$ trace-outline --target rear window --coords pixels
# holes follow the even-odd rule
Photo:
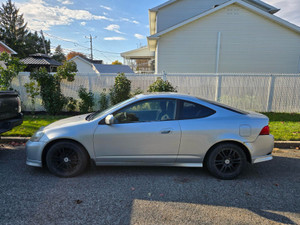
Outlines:
[[[214,105],[228,110],[234,112],[245,115],[250,114],[247,112],[242,110],[226,105],[223,104],[218,102],[208,100],[204,99],[198,98],[199,100],[207,102]]]
[[[202,105],[191,102],[185,101],[181,101],[180,105],[179,118],[181,120],[187,119],[191,119],[202,118],[207,117],[215,113],[215,111]]]

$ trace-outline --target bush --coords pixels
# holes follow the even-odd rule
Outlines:
[[[108,97],[106,93],[105,92],[105,88],[102,93],[100,95],[99,104],[100,106],[99,111],[103,111],[107,109],[109,105]]]
[[[38,86],[35,81],[32,81],[28,83],[25,83],[24,87],[26,88],[26,92],[28,93],[27,97],[31,99],[32,108],[31,106],[31,113],[33,114],[35,110],[35,97],[39,95],[40,89]]]
[[[74,112],[76,110],[77,106],[77,100],[71,97],[67,97],[68,102],[67,105],[67,110],[70,112]]]
[[[75,72],[77,71],[75,62],[65,62],[62,66],[58,67],[57,73],[53,75],[49,74],[45,68],[41,68],[37,71],[30,74],[30,79],[35,80],[40,88],[40,95],[42,99],[42,103],[48,113],[52,115],[55,115],[61,112],[64,107],[68,102],[68,99],[62,94],[61,89],[61,81],[65,79],[68,81],[74,81]]]
[[[115,79],[114,87],[110,90],[110,92],[111,104],[114,105],[130,98],[131,82],[125,75],[124,73],[119,73]]]
[[[79,102],[79,109],[81,113],[84,113],[91,112],[94,105],[94,95],[91,91],[87,92],[87,89],[80,86],[80,89],[78,90],[78,94],[81,100],[81,102]]]
[[[152,84],[149,86],[148,91],[149,92],[177,92],[176,88],[173,87],[169,81],[163,81],[159,76],[156,81]]]

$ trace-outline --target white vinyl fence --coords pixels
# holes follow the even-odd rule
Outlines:
[[[177,87],[178,92],[221,102],[241,109],[250,110],[261,112],[296,112],[300,113],[300,74],[125,74],[132,82],[132,91],[140,87],[146,94],[149,85],[155,81],[158,76],[169,81],[173,86]],[[106,89],[107,94],[113,85],[116,74],[82,74],[78,73],[75,77],[75,82],[63,82],[61,86],[64,95],[79,100],[77,91],[81,85],[94,93],[96,103],[98,102],[100,93]],[[13,80],[13,88],[19,91],[23,105],[23,109],[28,111],[32,108],[23,84],[29,82],[29,73],[21,73],[18,78]],[[37,111],[43,110],[40,97],[38,99],[35,107]],[[96,104],[95,109],[100,106]]]

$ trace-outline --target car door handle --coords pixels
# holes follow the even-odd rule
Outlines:
[[[167,134],[171,133],[171,130],[165,130],[161,131],[161,134]]]

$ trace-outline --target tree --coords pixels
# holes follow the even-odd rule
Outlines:
[[[24,70],[25,66],[22,62],[20,62],[18,58],[13,57],[9,56],[9,54],[5,52],[3,52],[0,56],[0,61],[2,61],[5,63],[6,67],[7,68],[0,66],[0,90],[7,90],[11,89],[11,83],[13,79],[13,78],[17,77],[18,73]]]
[[[65,56],[61,47],[61,45],[58,45],[55,49],[55,51],[52,57],[54,59],[59,62],[64,62],[66,60],[66,56]]]
[[[112,61],[112,65],[122,65],[122,63],[117,60],[116,59],[113,63]]]
[[[177,92],[176,88],[174,88],[170,82],[166,80],[165,82],[162,78],[158,77],[156,81],[149,86],[148,91],[149,92]]]
[[[84,54],[79,52],[72,51],[68,53],[66,57],[67,60],[69,60],[78,55],[79,56],[84,57],[82,58],[86,58],[86,54],[85,56]]]
[[[27,30],[27,23],[24,22],[23,14],[19,14],[19,9],[16,8],[15,4],[9,0],[5,3],[2,3],[2,7],[0,9],[0,40],[7,44],[11,48],[17,52],[19,57],[22,58],[26,57],[30,54],[39,53],[44,53],[43,41],[42,37],[38,36],[37,32],[32,33]],[[45,40],[45,42],[47,53],[50,53],[50,41]]]
[[[2,7],[0,9],[0,39],[6,43],[6,44],[19,53],[19,49],[23,48],[24,46],[24,40],[28,32],[27,28],[27,23],[24,23],[23,14],[19,15],[19,9],[17,9],[15,5],[10,1],[12,0],[7,0],[6,4],[2,3]]]
[[[110,89],[110,93],[111,103],[114,105],[125,100],[130,98],[131,82],[125,75],[124,73],[121,73],[116,76],[114,85],[112,89]]]

